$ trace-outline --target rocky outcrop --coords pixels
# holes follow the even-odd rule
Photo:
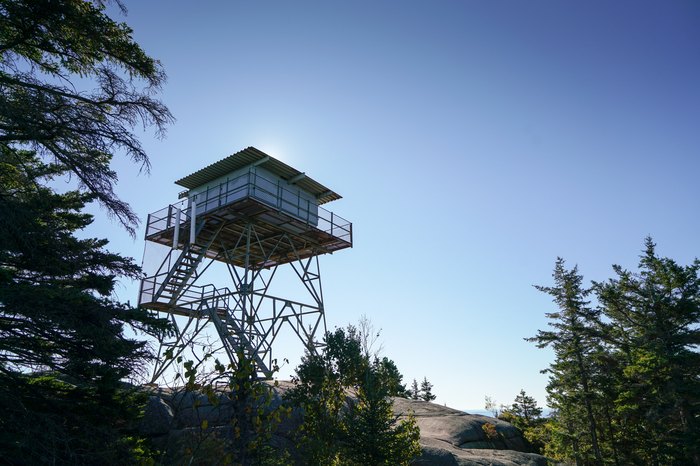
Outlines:
[[[397,416],[413,415],[420,429],[422,453],[412,464],[416,466],[434,465],[439,466],[487,465],[496,466],[547,466],[545,457],[527,452],[527,444],[518,429],[506,422],[480,415],[473,415],[436,404],[422,401],[394,398],[394,411]],[[169,390],[153,391],[145,410],[145,415],[141,425],[142,433],[151,437],[162,451],[177,452],[178,446],[193,441],[209,440],[231,435],[230,421],[234,408],[228,398],[222,393],[213,405],[205,395]],[[297,411],[281,425],[272,441],[278,445],[288,445],[292,442],[291,435],[301,421],[301,414]],[[273,404],[281,403],[284,392],[292,385],[288,382],[280,382],[278,387],[273,388],[275,395]],[[490,424],[485,431],[484,424]]]
[[[473,415],[436,404],[428,402],[394,398],[394,410],[396,414],[404,416],[412,412],[421,431],[421,439],[422,455],[412,463],[416,466],[425,466],[429,465],[444,466],[489,465],[494,466],[547,466],[547,460],[539,455],[527,453],[528,447],[520,431],[509,423],[481,415]],[[484,424],[490,424],[493,428],[484,430]]]

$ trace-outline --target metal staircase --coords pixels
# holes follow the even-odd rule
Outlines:
[[[258,372],[264,377],[271,378],[273,373],[269,364],[265,362],[265,358],[270,354],[271,349],[271,345],[267,342],[266,335],[262,333],[253,325],[246,329],[242,328],[240,322],[233,317],[232,313],[228,308],[216,307],[208,307],[209,319],[213,322],[224,344],[225,349],[229,356],[235,356],[238,349],[243,349],[246,355],[254,360]],[[231,360],[236,361],[238,357],[232,357]]]
[[[203,256],[195,245],[188,245],[183,251],[171,271],[162,284],[155,297],[156,299],[163,298],[167,301],[169,306],[175,306],[178,299],[189,282],[192,278],[196,278],[197,267],[201,263]]]
[[[207,252],[223,227],[223,223],[203,239],[200,234],[204,228],[205,223],[204,221],[199,224],[197,231],[197,243],[190,243],[186,245],[158,289],[152,299],[157,302],[167,302],[168,307],[178,307],[178,301],[188,288],[198,277],[198,268],[206,256]]]

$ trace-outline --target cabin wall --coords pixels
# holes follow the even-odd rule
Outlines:
[[[227,204],[249,197],[256,199],[308,223],[318,225],[318,202],[314,196],[295,185],[288,183],[271,172],[260,167],[247,167],[228,174],[189,191],[188,198],[190,202],[194,199],[197,204],[197,216]]]

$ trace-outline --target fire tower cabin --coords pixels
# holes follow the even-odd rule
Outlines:
[[[186,189],[180,193],[180,201],[148,216],[146,240],[170,247],[171,251],[155,275],[145,278],[142,283],[139,302],[142,307],[188,316],[204,311],[202,304],[206,305],[206,295],[220,294],[222,290],[197,283],[198,267],[208,258],[250,271],[265,269],[346,248],[352,247],[352,224],[320,206],[326,203],[341,198],[338,194],[297,170],[253,147],[249,147],[175,182]]]

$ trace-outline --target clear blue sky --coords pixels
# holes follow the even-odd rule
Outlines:
[[[163,64],[169,78],[161,97],[178,119],[162,142],[145,133],[143,139],[153,166],[149,177],[120,157],[114,163],[120,177],[118,192],[145,221],[146,215],[176,201],[179,188],[172,181],[252,144],[295,167],[345,196],[327,207],[355,224],[355,248],[321,258],[328,327],[347,325],[365,314],[383,331],[384,354],[395,360],[407,381],[425,376],[434,384],[438,402],[460,409],[482,409],[485,394],[508,404],[522,387],[544,405],[546,377],[538,372],[550,363],[552,354],[522,340],[546,325],[544,313],[554,309],[548,297],[534,290],[532,284],[550,284],[555,258],[562,255],[591,281],[610,277],[612,263],[634,268],[646,234],[657,240],[659,252],[686,264],[698,255],[700,221],[697,214],[700,132],[700,4],[693,1],[357,1],[351,2],[225,1],[126,1],[128,16],[117,16],[133,27],[135,39]],[[141,259],[143,227],[134,241],[114,223],[99,218],[91,234],[111,237],[113,249]],[[119,290],[120,299],[136,301],[136,285],[125,283]],[[282,349],[277,354],[297,361],[301,350]]]

